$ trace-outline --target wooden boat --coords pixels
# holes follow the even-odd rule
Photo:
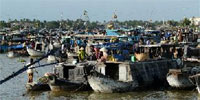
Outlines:
[[[194,70],[191,72],[194,74],[189,76],[189,80],[191,81],[193,85],[195,85],[198,92],[199,94],[200,92],[200,67],[199,66],[192,69]]]
[[[198,92],[199,94],[200,92],[200,74],[199,73],[194,75],[193,75],[189,77],[190,81],[195,85]]]
[[[133,82],[128,82],[118,81],[111,78],[107,77],[104,75],[96,71],[95,71],[91,73],[89,77],[88,75],[88,81],[90,85],[95,92],[113,93],[114,92],[127,92],[133,90],[138,86],[132,83]]]
[[[45,55],[45,53],[41,51],[39,51],[29,48],[27,48],[27,51],[30,56],[35,57],[40,57]]]
[[[41,91],[50,90],[50,88],[48,84],[42,83],[36,83],[32,82],[34,83],[27,83],[26,86],[27,91],[40,91],[43,90]]]
[[[158,86],[163,85],[166,81],[166,76],[168,72],[168,69],[173,68],[177,68],[176,61],[172,60],[157,60],[153,61],[137,62],[132,63],[128,62],[108,62],[97,64],[94,69],[95,71],[88,76],[88,82],[93,90],[96,92],[110,93],[115,92],[127,92],[135,90],[135,89],[147,87]]]
[[[12,58],[18,56],[18,54],[17,54],[13,51],[9,51],[7,55],[7,57]]]
[[[70,64],[72,63],[61,63],[57,65],[56,64],[54,71],[57,76],[53,75],[50,77],[49,78],[49,83],[48,83],[51,89],[51,91],[68,91],[85,90],[90,89],[89,84],[87,82],[87,78],[86,76],[92,68],[92,66],[88,66],[88,64],[86,63]]]
[[[74,82],[68,80],[62,79],[60,79],[55,76],[50,76],[49,79],[49,84],[51,91],[74,91],[78,89],[79,90],[80,90],[87,87],[86,86],[84,83]]]
[[[37,82],[27,83],[26,86],[27,91],[41,91],[50,90],[50,88],[48,84],[48,80],[49,81],[47,76],[42,76],[44,77],[39,78]]]
[[[45,55],[44,48],[43,49],[43,44],[40,42],[36,42],[35,44],[35,48],[31,48],[27,47],[27,51],[30,56],[35,57],[40,57]]]
[[[189,70],[186,71],[188,72],[184,72],[180,69],[170,69],[168,74],[167,75],[167,81],[171,87],[176,88],[182,89],[191,88],[195,86],[189,81],[189,77],[190,73],[189,75],[190,68]]]

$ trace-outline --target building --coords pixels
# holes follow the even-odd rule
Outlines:
[[[193,24],[197,26],[200,26],[200,17],[193,17],[189,19],[191,22],[191,24]]]

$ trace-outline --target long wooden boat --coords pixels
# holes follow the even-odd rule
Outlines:
[[[47,76],[44,76],[40,78],[36,81],[38,82],[27,83],[26,86],[27,91],[41,91],[50,90],[50,88],[48,84],[48,80],[49,81]]]
[[[50,90],[50,88],[48,84],[42,83],[27,83],[26,86],[27,91],[41,91]]]
[[[92,66],[88,66],[88,64],[86,63],[80,63],[76,64],[66,63],[65,64],[61,63],[57,65],[56,64],[54,71],[57,76],[53,75],[54,76],[49,77],[49,83],[48,83],[51,89],[51,91],[71,91],[84,90],[91,89],[88,84],[86,75],[89,73],[92,68]]]
[[[109,93],[116,92],[127,92],[132,91],[138,88],[150,87],[155,86],[159,86],[164,84],[165,82],[166,84],[166,76],[168,72],[169,69],[173,68],[177,68],[177,64],[175,60],[169,60],[163,59],[165,60],[146,61],[142,62],[136,62],[132,63],[126,62],[109,62],[98,64],[95,67],[95,71],[88,76],[88,82],[94,91],[97,92]]]
[[[77,82],[73,82],[69,80],[61,79],[60,79],[55,76],[51,76],[49,80],[49,84],[51,91],[68,91],[83,90],[81,89],[86,88],[86,84]]]
[[[133,82],[128,82],[118,81],[111,78],[107,77],[104,75],[96,71],[95,71],[91,73],[89,77],[88,75],[88,81],[90,85],[95,92],[113,93],[114,92],[127,92],[133,90],[139,86],[137,84],[133,84]]]
[[[167,78],[166,78],[168,83],[169,83],[170,86],[174,88],[185,89],[194,87],[194,86],[189,80],[189,76],[190,74],[189,73],[190,69],[186,72],[181,71],[181,69],[170,69],[168,75],[167,73]]]
[[[35,57],[40,57],[45,55],[45,53],[41,51],[39,51],[29,48],[27,48],[27,51],[30,56]]]
[[[7,57],[12,58],[17,56],[19,55],[14,52],[15,51],[10,51],[7,53]]]

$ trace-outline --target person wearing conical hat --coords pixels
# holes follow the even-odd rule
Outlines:
[[[84,61],[85,60],[87,55],[86,54],[83,47],[82,46],[79,50],[78,55],[79,61]]]
[[[107,52],[108,50],[104,47],[99,50],[104,53],[103,54],[103,55],[100,60],[101,62],[105,62],[107,60],[108,56]]]

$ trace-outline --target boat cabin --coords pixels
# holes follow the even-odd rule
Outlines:
[[[80,63],[76,64],[66,63],[65,64],[61,63],[57,65],[56,65],[54,69],[54,72],[58,77],[59,78],[72,81],[80,82],[84,82],[85,80],[85,75],[88,73],[90,72],[88,71],[92,69],[92,66],[89,66],[85,63]]]
[[[36,42],[35,44],[35,48],[34,49],[38,51],[43,51],[43,44],[40,42]]]
[[[107,76],[108,77],[118,81],[123,81],[125,82],[132,81],[132,77],[129,64],[127,62],[127,64],[123,62],[105,62],[107,63],[102,63],[98,65],[97,65],[96,69],[97,68],[96,70],[100,73],[102,73],[102,74]]]

